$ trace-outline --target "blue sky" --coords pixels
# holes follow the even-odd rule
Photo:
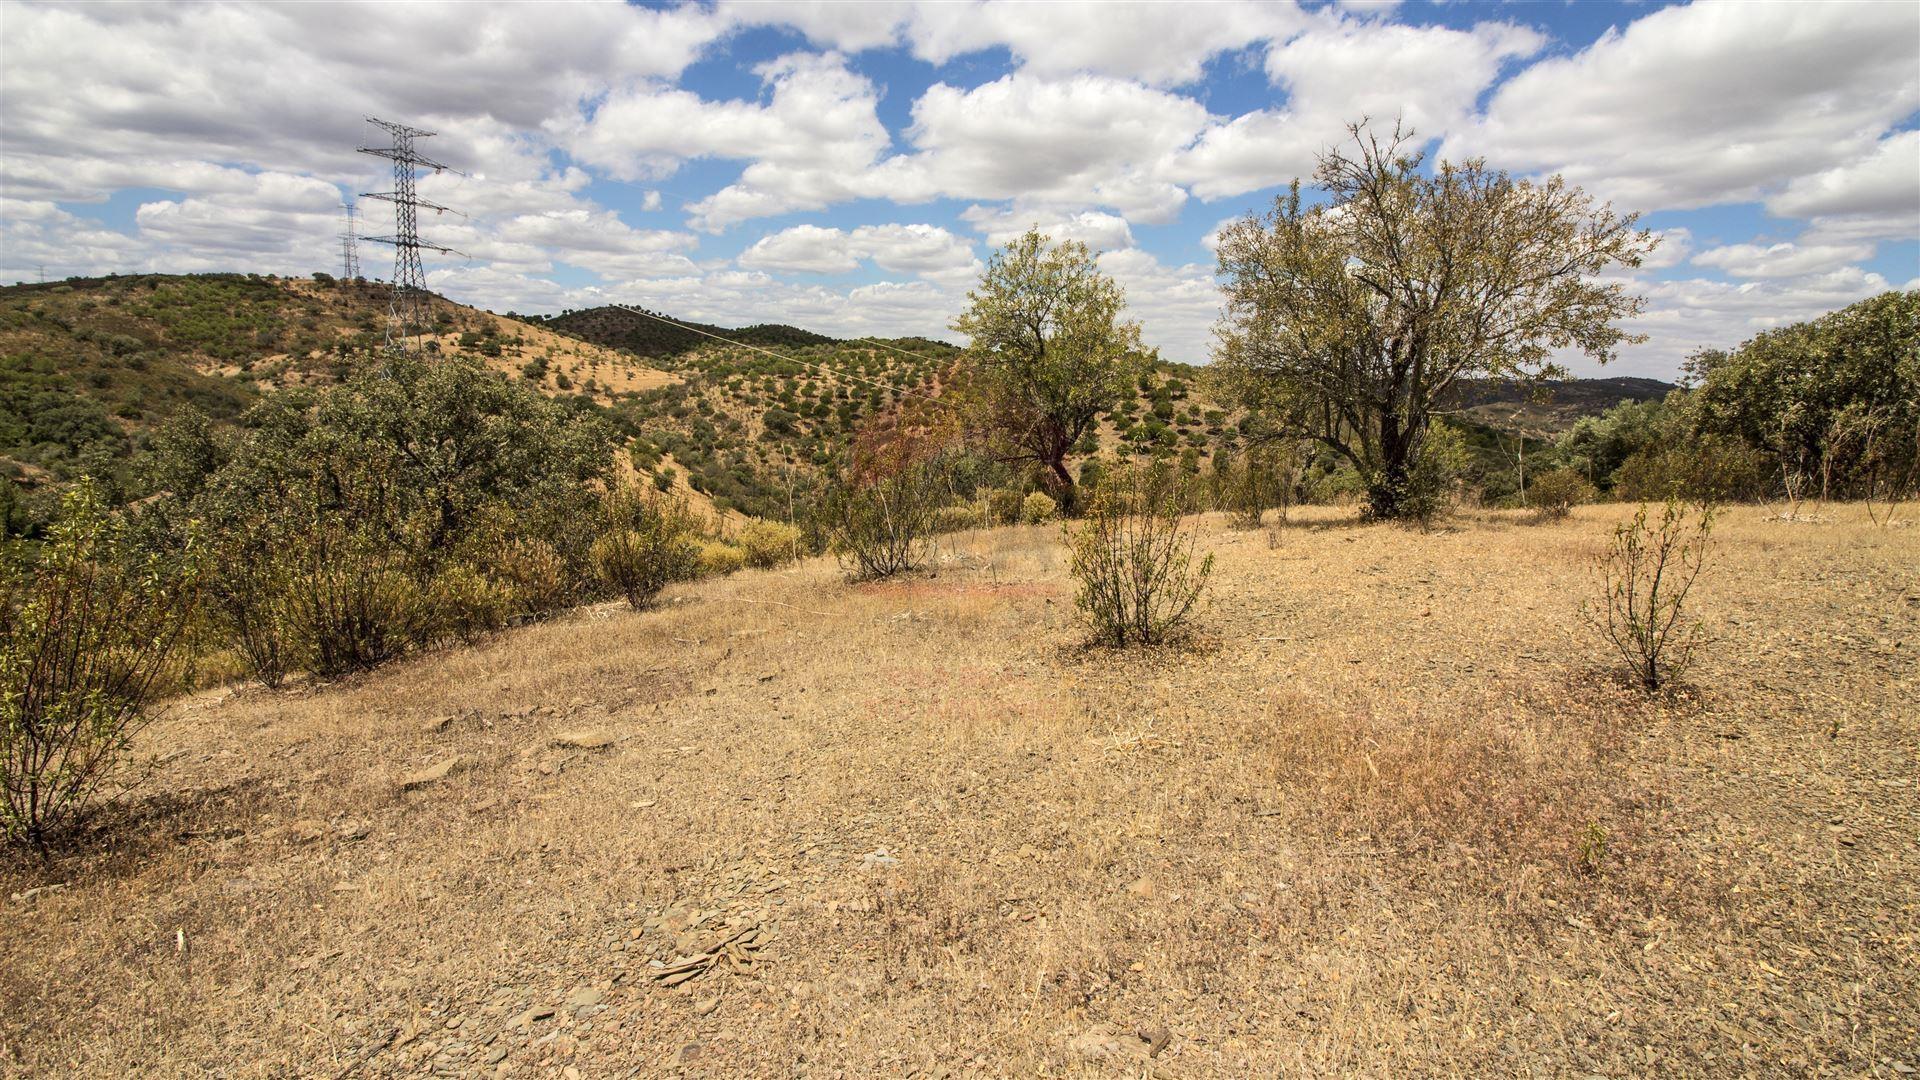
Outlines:
[[[1439,157],[1480,156],[1521,176],[1560,173],[1664,234],[1659,254],[1631,279],[1648,304],[1634,328],[1649,336],[1607,371],[1671,377],[1686,354],[1892,288],[1920,288],[1920,6],[1909,2],[1693,4],[1433,3],[925,4],[264,5],[0,6],[0,281],[139,270],[337,271],[340,199],[391,185],[355,146],[377,135],[362,116],[397,118],[439,131],[426,145],[462,172],[424,179],[422,192],[465,213],[424,223],[429,235],[469,255],[429,264],[431,284],[455,298],[500,310],[547,311],[619,301],[727,324],[778,320],[833,333],[942,335],[991,249],[1028,224],[1090,243],[1125,288],[1147,339],[1171,359],[1205,362],[1218,299],[1210,240],[1221,222],[1260,210],[1354,119],[1409,120]],[[366,245],[363,267],[384,275],[389,255]],[[391,231],[370,201],[368,231]]]

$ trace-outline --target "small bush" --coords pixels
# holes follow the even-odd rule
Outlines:
[[[21,547],[9,548],[0,561],[0,794],[0,840],[39,847],[83,812],[103,779],[120,760],[135,733],[147,722],[149,703],[165,686],[191,614],[195,593],[189,564],[170,565],[135,553],[123,526],[110,517],[94,484],[83,480],[65,496],[60,516],[33,562]]]
[[[714,576],[730,574],[747,566],[746,552],[739,546],[719,541],[704,541],[699,544],[697,556],[697,571],[703,576]]]
[[[746,565],[757,569],[773,569],[796,561],[801,557],[803,536],[800,529],[783,523],[754,518],[741,528],[733,539],[743,552]]]
[[[1617,526],[1599,567],[1603,590],[1602,604],[1586,608],[1589,620],[1620,655],[1637,681],[1647,690],[1656,690],[1684,672],[1703,636],[1702,628],[1686,613],[1686,599],[1706,559],[1714,516],[1711,508],[1690,508],[1670,499],[1657,519],[1650,519],[1648,507],[1642,504],[1631,521]]]
[[[414,581],[400,568],[400,559],[361,538],[340,535],[324,528],[316,530],[288,578],[285,605],[286,624],[315,674],[327,677],[369,669],[403,654],[408,647],[429,636],[433,617]]]
[[[507,625],[514,603],[511,587],[490,577],[470,564],[458,563],[445,568],[433,579],[427,592],[432,604],[432,632],[435,637],[451,636],[466,644],[472,644]]]
[[[1006,488],[998,488],[986,491],[986,500],[988,523],[994,525],[1016,524],[1020,522],[1025,497],[1018,490]]]
[[[1095,493],[1081,524],[1067,528],[1071,572],[1078,585],[1074,602],[1093,627],[1097,640],[1117,646],[1160,643],[1179,630],[1202,595],[1213,564],[1211,554],[1194,563],[1195,536],[1182,521],[1191,501],[1187,486],[1167,468],[1133,466],[1113,472]]]
[[[943,534],[982,527],[984,516],[980,507],[973,504],[942,506],[934,514],[934,531]]]
[[[1036,491],[1027,495],[1021,504],[1021,519],[1032,524],[1043,524],[1054,519],[1057,509],[1056,501],[1044,493]]]
[[[503,594],[512,615],[539,617],[567,608],[575,599],[574,578],[565,560],[552,544],[540,539],[521,537],[504,541],[492,555],[489,575],[505,588]]]
[[[1563,520],[1568,517],[1574,507],[1594,501],[1599,496],[1596,487],[1574,470],[1561,468],[1546,471],[1536,476],[1527,486],[1526,495],[1537,521],[1546,522]]]
[[[912,466],[858,489],[842,490],[830,499],[827,512],[832,548],[857,579],[884,578],[919,567],[926,559],[938,504],[943,493],[926,466]]]
[[[645,608],[668,583],[692,577],[698,565],[699,552],[695,544],[693,522],[684,501],[648,492],[624,483],[609,490],[603,502],[604,531],[593,543],[590,556],[601,579],[627,599],[633,609]]]

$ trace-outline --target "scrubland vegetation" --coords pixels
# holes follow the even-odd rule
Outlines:
[[[1201,373],[1156,358],[1090,250],[1029,232],[993,257],[957,326],[971,342],[839,342],[778,325],[741,333],[777,357],[601,311],[523,320],[452,309],[420,349],[374,350],[365,283],[146,278],[7,290],[0,434],[10,463],[0,584],[0,775],[15,946],[0,964],[0,1062],[111,1073],[464,1071],[1213,1074],[1306,1072],[1859,1072],[1914,1065],[1914,764],[1920,468],[1920,293],[1894,293],[1694,359],[1686,386],[1541,431],[1488,426],[1463,404],[1492,384],[1548,380],[1557,347],[1610,357],[1639,301],[1601,275],[1650,251],[1652,236],[1563,184],[1420,160],[1360,129],[1318,176],[1334,202],[1306,208],[1297,193],[1221,234],[1228,303],[1218,363]]]

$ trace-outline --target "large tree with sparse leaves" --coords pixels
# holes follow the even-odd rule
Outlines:
[[[981,428],[1004,461],[1029,461],[1040,467],[1044,483],[1061,507],[1071,510],[1077,503],[1075,486],[1067,458],[1101,415],[1129,393],[1152,359],[1142,345],[1138,323],[1122,318],[1126,300],[1120,285],[1099,270],[1096,257],[1084,244],[1070,240],[1057,243],[1033,229],[993,255],[976,289],[969,293],[970,308],[954,322],[953,329],[969,336],[970,380]]]
[[[1409,490],[1430,424],[1463,378],[1534,379],[1564,375],[1555,354],[1572,349],[1605,363],[1622,344],[1639,340],[1619,325],[1641,309],[1642,300],[1603,275],[1612,267],[1636,267],[1658,241],[1648,232],[1555,175],[1540,181],[1513,178],[1477,159],[1425,169],[1411,133],[1398,128],[1386,138],[1353,124],[1350,144],[1322,155],[1314,180],[1330,197],[1324,204],[1306,205],[1298,180],[1263,219],[1252,215],[1223,229],[1217,249],[1226,307],[1217,334],[1215,377],[1225,391],[1251,409],[1270,435],[1316,439],[1350,461],[1366,480],[1370,513],[1398,519],[1415,503]]]

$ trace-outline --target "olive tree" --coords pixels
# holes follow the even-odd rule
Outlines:
[[[1128,394],[1151,360],[1141,343],[1139,324],[1121,318],[1126,299],[1118,283],[1099,271],[1095,254],[1076,241],[1054,242],[1032,229],[993,255],[976,289],[969,293],[970,307],[952,326],[971,339],[970,357],[982,425],[1004,461],[1030,461],[1041,468],[1044,482],[1063,511],[1075,508],[1075,481],[1065,462],[1076,444],[1090,431],[1100,415]]]
[[[1533,379],[1563,375],[1555,354],[1572,349],[1605,363],[1623,343],[1639,341],[1618,325],[1643,305],[1618,282],[1598,278],[1612,266],[1637,267],[1657,239],[1556,176],[1538,182],[1510,177],[1477,159],[1423,169],[1411,132],[1398,128],[1384,140],[1362,125],[1352,125],[1350,146],[1323,154],[1314,177],[1330,201],[1307,206],[1297,180],[1266,217],[1250,216],[1223,229],[1217,248],[1226,305],[1217,335],[1215,377],[1223,391],[1262,419],[1274,434],[1317,440],[1351,462],[1366,480],[1370,513],[1379,518],[1403,518],[1416,502],[1409,491],[1431,423],[1461,380],[1471,378]]]

